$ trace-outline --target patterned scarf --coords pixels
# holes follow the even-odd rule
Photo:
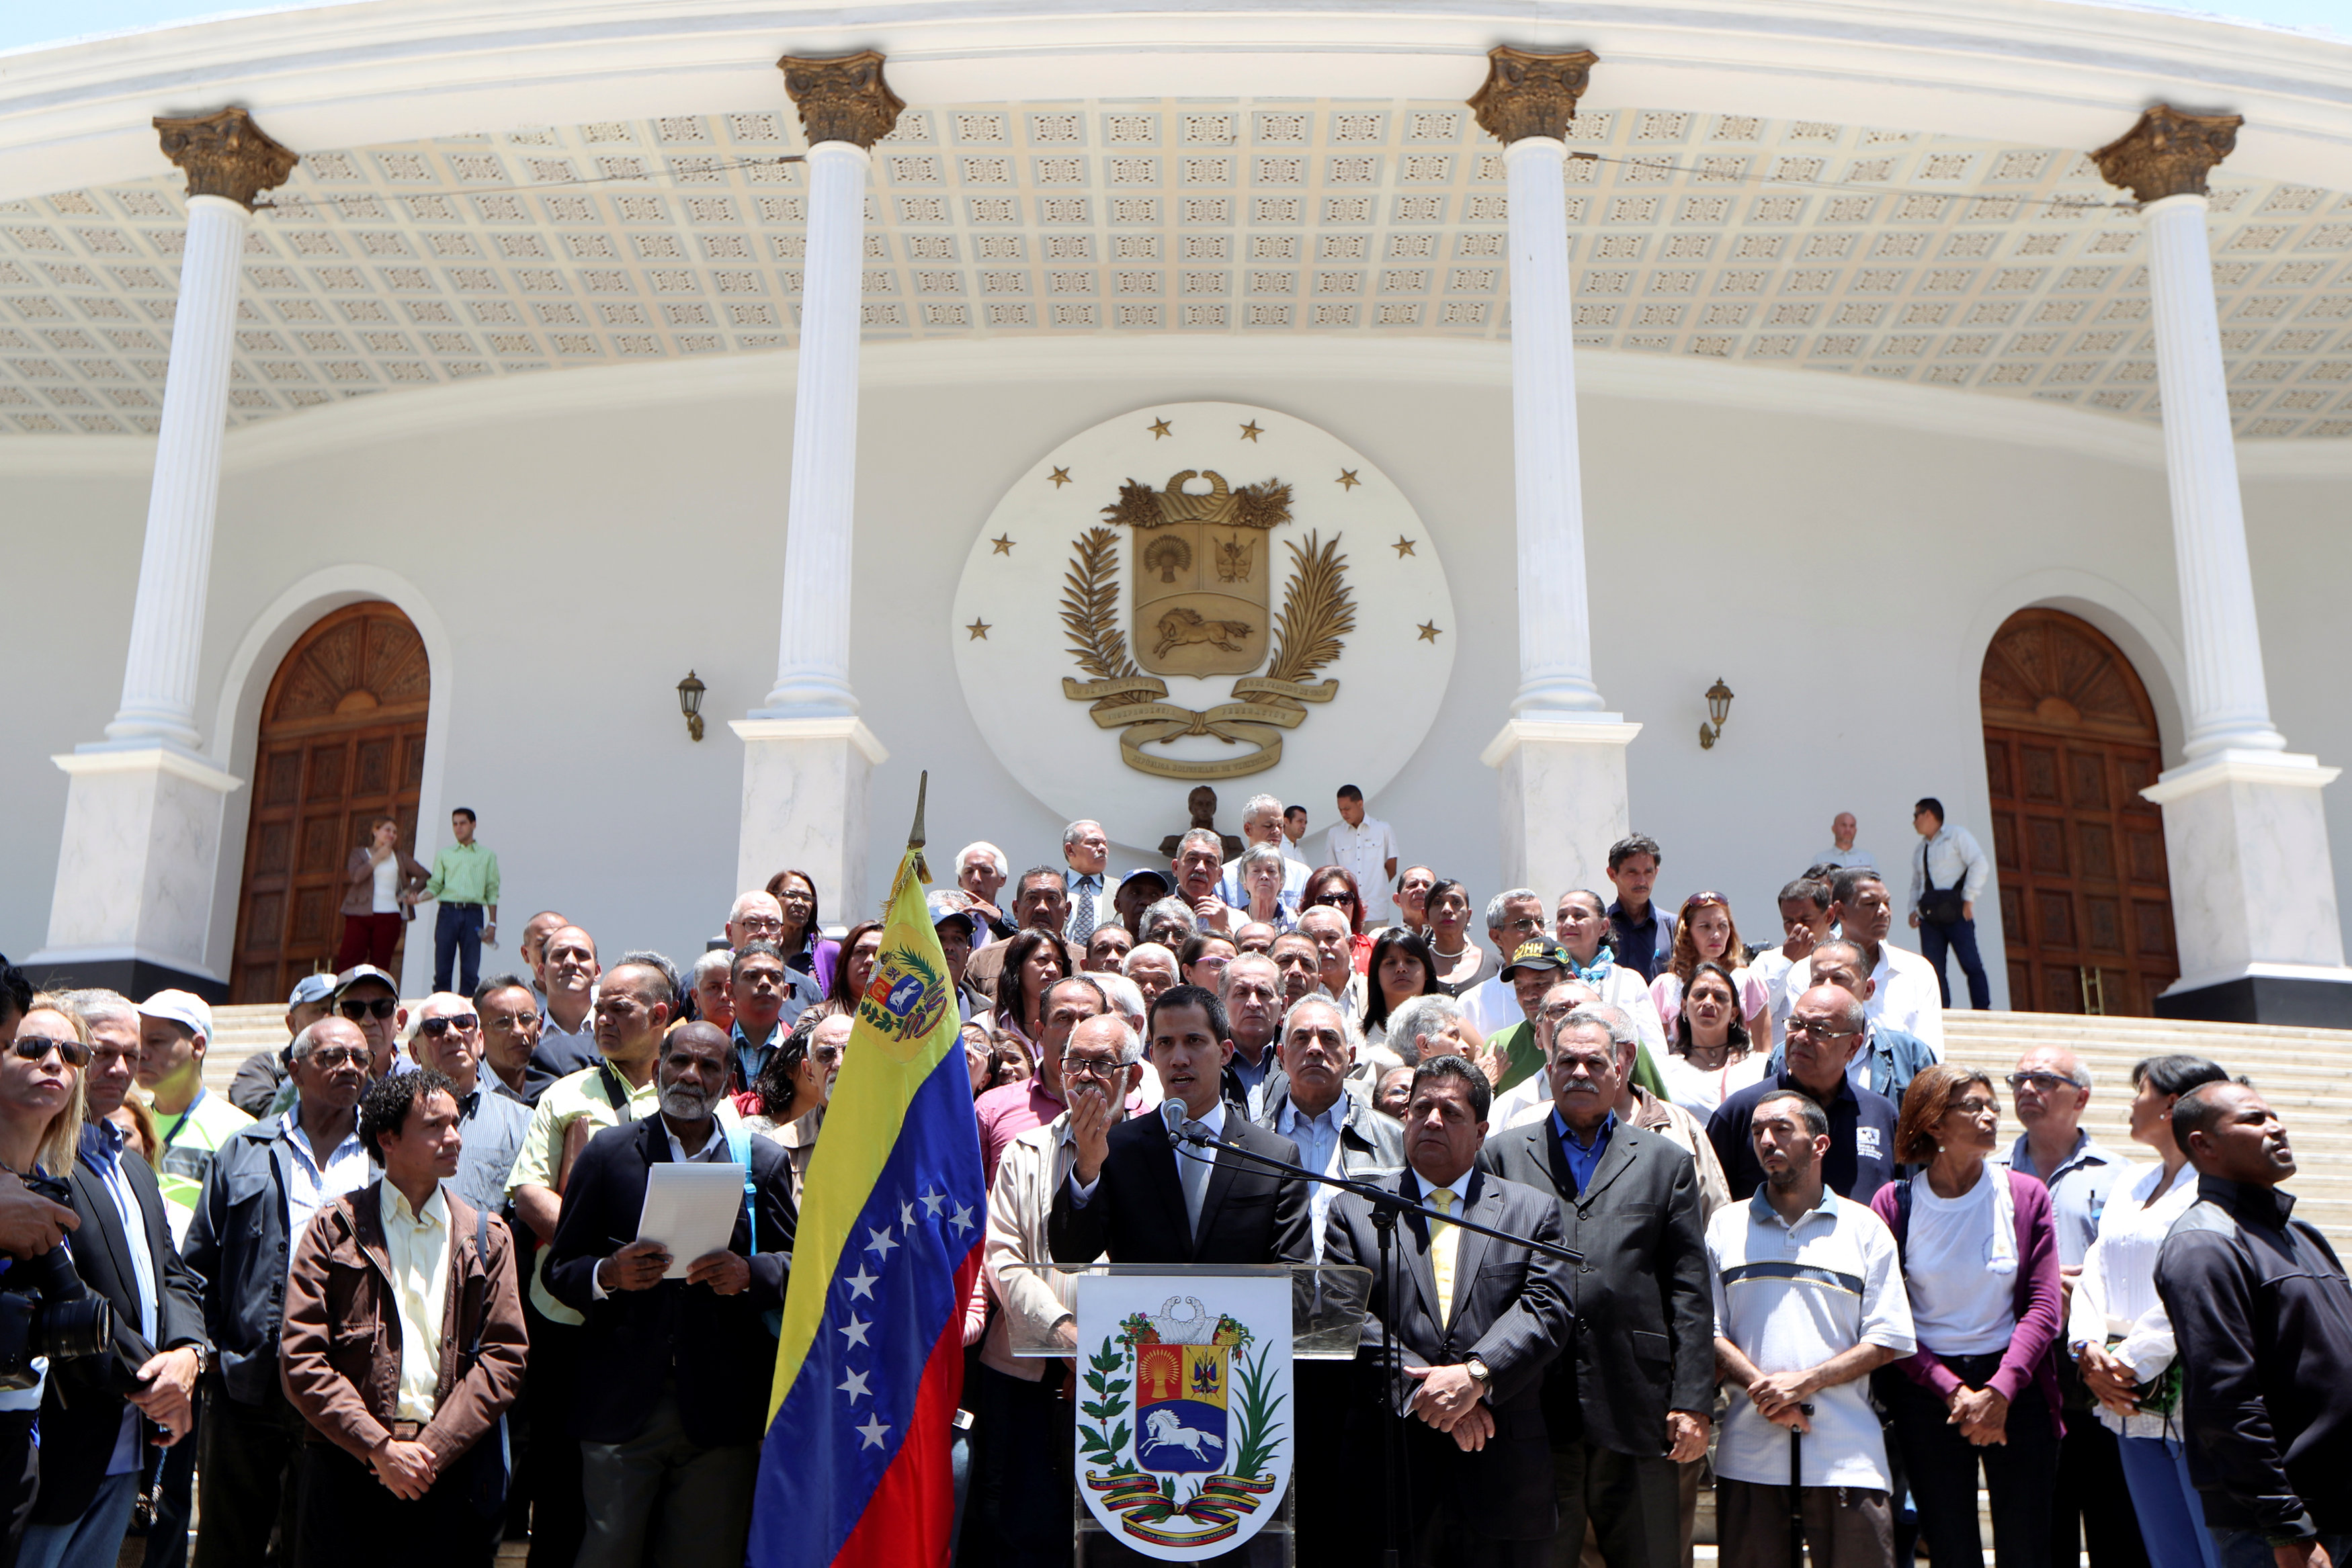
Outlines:
[[[1577,979],[1599,990],[1615,966],[1611,945],[1605,941],[1597,946],[1591,967],[1580,966],[1571,955],[1568,955],[1568,967]]]

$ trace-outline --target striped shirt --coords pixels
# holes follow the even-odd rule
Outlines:
[[[1791,1225],[1783,1221],[1761,1187],[1748,1201],[1724,1206],[1707,1226],[1706,1239],[1717,1335],[1729,1340],[1763,1373],[1809,1370],[1864,1342],[1908,1354],[1915,1349],[1911,1315],[1894,1239],[1874,1212],[1825,1188],[1820,1202]],[[1811,1433],[1802,1448],[1803,1485],[1890,1490],[1883,1437],[1867,1399],[1867,1379],[1857,1379],[1812,1395]],[[1733,1392],[1715,1462],[1717,1475],[1752,1483],[1787,1485],[1790,1471],[1788,1430],[1765,1420],[1741,1390]]]

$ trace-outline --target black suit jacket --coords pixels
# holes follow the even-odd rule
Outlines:
[[[1370,1204],[1358,1195],[1343,1193],[1334,1200],[1326,1227],[1325,1263],[1370,1267],[1375,1275],[1357,1365],[1377,1385],[1382,1322],[1390,1326],[1404,1367],[1459,1364],[1475,1354],[1493,1375],[1487,1399],[1497,1428],[1483,1450],[1471,1454],[1417,1417],[1407,1419],[1416,1477],[1452,1492],[1459,1518],[1481,1534],[1516,1540],[1549,1538],[1557,1528],[1552,1465],[1541,1397],[1545,1370],[1570,1342],[1572,1326],[1570,1265],[1465,1229],[1456,1244],[1452,1318],[1440,1315],[1426,1221],[1411,1214],[1397,1228],[1399,1289],[1392,1301],[1379,1273],[1380,1249]],[[1559,1215],[1549,1194],[1474,1169],[1462,1190],[1462,1218],[1555,1245],[1564,1245]],[[1419,1202],[1427,1185],[1409,1169],[1379,1179],[1379,1185]],[[1402,1417],[1420,1383],[1404,1376],[1381,1393],[1388,1407]]]
[[[134,1266],[119,1209],[100,1177],[78,1158],[70,1175],[71,1206],[81,1222],[69,1242],[76,1270],[87,1289],[110,1301],[113,1313],[113,1350],[110,1355],[52,1363],[39,1420],[44,1474],[33,1520],[42,1523],[68,1523],[86,1511],[103,1477],[121,1427],[127,1395],[137,1390],[136,1371],[159,1350],[205,1343],[201,1281],[184,1262],[173,1242],[155,1176],[135,1151],[125,1148],[121,1166],[138,1205],[156,1281],[158,1343],[152,1345],[140,1333],[142,1316]]]
[[[1154,1116],[1122,1121],[1109,1129],[1108,1155],[1089,1203],[1078,1206],[1069,1179],[1056,1191],[1048,1220],[1048,1248],[1059,1262],[1230,1263],[1312,1262],[1313,1257],[1307,1182],[1270,1170],[1226,1150],[1218,1151],[1202,1202],[1201,1235],[1192,1235],[1165,1124]],[[1294,1165],[1298,1154],[1293,1142],[1249,1124],[1237,1109],[1227,1106],[1223,1139]],[[1187,1145],[1186,1156],[1210,1153]]]
[[[1478,1162],[1484,1169],[1554,1196],[1565,1244],[1585,1255],[1574,1271],[1576,1327],[1570,1348],[1554,1364],[1545,1388],[1545,1411],[1553,1440],[1574,1437],[1628,1455],[1656,1458],[1668,1452],[1666,1417],[1670,1409],[1708,1415],[1716,1387],[1713,1315],[1695,1165],[1689,1153],[1660,1134],[1618,1123],[1587,1186],[1580,1192],[1549,1113],[1537,1123],[1507,1131],[1487,1143]]]
[[[580,1154],[570,1176],[545,1272],[550,1292],[585,1315],[573,1423],[576,1437],[596,1442],[623,1442],[639,1434],[675,1366],[676,1396],[688,1439],[705,1447],[756,1442],[761,1437],[775,1344],[762,1316],[782,1303],[796,1223],[787,1152],[773,1139],[753,1135],[749,1141],[760,1228],[755,1255],[747,1215],[739,1202],[730,1249],[751,1256],[751,1287],[730,1298],[680,1280],[663,1281],[648,1290],[614,1291],[600,1301],[593,1296],[593,1275],[599,1262],[635,1239],[651,1166],[672,1159],[662,1117],[656,1114],[598,1133]]]

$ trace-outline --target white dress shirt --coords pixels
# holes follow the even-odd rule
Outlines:
[[[1393,922],[1395,915],[1386,862],[1402,857],[1393,831],[1386,822],[1366,816],[1359,825],[1350,828],[1343,820],[1329,830],[1327,841],[1328,862],[1350,872],[1365,902],[1361,915],[1366,930]]]
[[[380,1208],[399,1323],[401,1352],[395,1413],[397,1418],[430,1423],[436,1409],[446,1280],[449,1271],[450,1213],[445,1194],[437,1184],[421,1210],[413,1209],[406,1197],[387,1179],[380,1186]]]
[[[1982,899],[1991,874],[1991,864],[1976,840],[1965,828],[1944,825],[1932,838],[1925,840],[1911,852],[1911,881],[1906,911],[1917,911],[1925,888],[1923,868],[1931,873],[1939,891],[1959,884],[1964,901],[1971,904]]]

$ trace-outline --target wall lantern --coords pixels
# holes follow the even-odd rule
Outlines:
[[[706,690],[705,685],[691,669],[688,675],[677,685],[677,689],[681,711],[685,716],[689,735],[694,741],[700,742],[704,737],[704,725],[699,711]]]
[[[1699,730],[1699,739],[1702,748],[1712,748],[1719,737],[1734,695],[1719,676],[1705,695],[1712,724],[1703,721]]]

